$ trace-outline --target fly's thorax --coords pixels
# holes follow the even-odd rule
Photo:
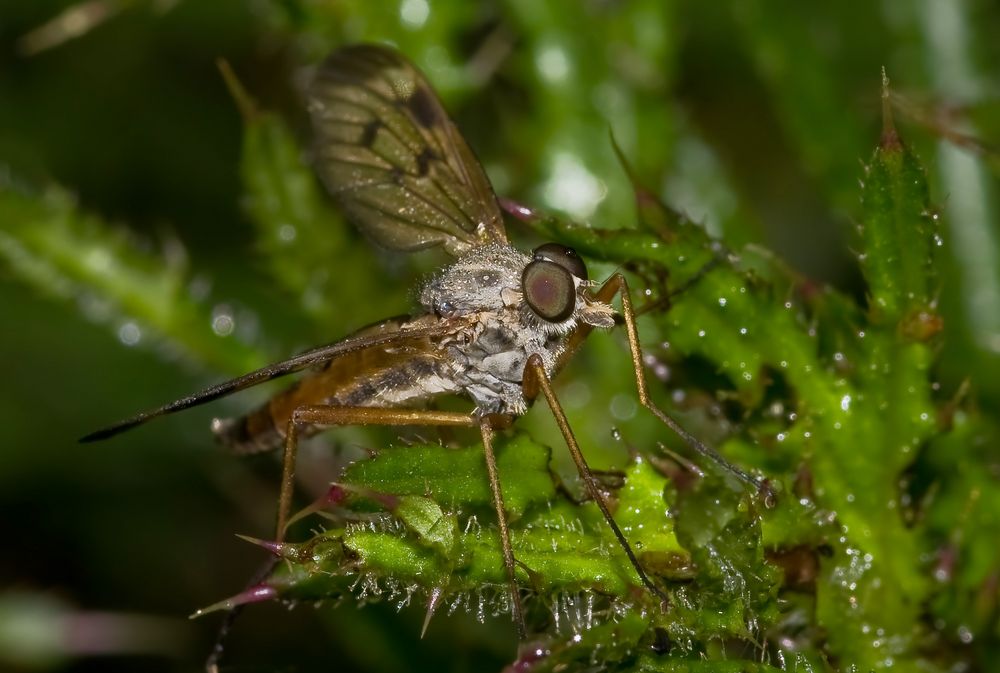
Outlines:
[[[474,248],[430,279],[421,290],[420,301],[425,308],[444,318],[463,316],[471,313],[500,312],[508,308],[511,301],[510,291],[517,289],[523,269],[531,259],[513,247],[501,244],[491,244]]]
[[[551,294],[551,284],[545,276],[546,266],[553,266],[551,262],[525,254],[508,245],[497,243],[474,248],[429,280],[420,291],[420,302],[425,308],[443,318],[483,314],[499,320],[511,329],[538,332],[544,337],[567,334],[579,323],[605,328],[614,326],[614,312],[611,306],[591,299],[587,291],[591,284],[581,261],[582,277],[557,269],[564,277],[566,297],[554,296],[551,300],[568,302],[564,309],[545,314],[546,305],[531,301],[530,293]]]
[[[445,358],[450,367],[450,378],[454,380],[463,393],[475,402],[477,414],[500,413],[519,415],[526,411],[527,405],[523,393],[522,384],[529,357],[536,354],[541,358],[543,366],[548,373],[553,373],[567,334],[547,334],[541,330],[527,328],[510,320],[517,317],[516,311],[498,313],[479,313],[477,326],[468,340],[452,342],[445,347]]]
[[[420,299],[425,308],[443,321],[466,321],[468,326],[462,329],[463,338],[450,341],[442,348],[452,376],[463,393],[475,401],[478,413],[523,413],[527,407],[522,388],[525,368],[531,355],[538,355],[547,374],[553,375],[569,334],[581,323],[596,327],[611,327],[614,323],[614,312],[610,305],[594,300],[588,291],[591,285],[584,265],[572,250],[553,244],[539,247],[529,256],[505,244],[492,244],[472,249],[427,282],[422,288]]]

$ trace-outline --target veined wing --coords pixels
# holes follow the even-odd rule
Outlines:
[[[423,75],[398,52],[383,46],[361,45],[336,50],[319,67],[309,93],[311,115],[316,136],[318,170],[330,191],[357,226],[378,243],[391,249],[412,250],[441,245],[454,256],[491,241],[506,242],[501,213],[494,193],[483,170]]]
[[[431,314],[409,321],[393,318],[367,327],[339,341],[307,351],[284,361],[272,364],[234,379],[220,383],[152,410],[144,412],[82,437],[79,442],[91,442],[105,439],[129,430],[154,418],[180,411],[204,404],[267,381],[310,368],[319,368],[336,359],[346,355],[370,349],[379,348],[394,352],[409,349],[424,349],[428,340],[436,342],[447,338],[466,326],[464,322],[454,320],[444,321]]]

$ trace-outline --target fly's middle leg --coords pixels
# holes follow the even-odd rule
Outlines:
[[[329,427],[333,426],[356,425],[455,427],[478,427],[482,438],[488,475],[499,527],[503,558],[511,595],[513,618],[517,627],[520,640],[526,640],[527,631],[515,578],[515,562],[493,447],[494,429],[505,426],[510,420],[505,417],[488,416],[480,418],[467,413],[427,410],[308,405],[296,408],[287,424],[283,458],[283,467],[277,517],[276,540],[283,541],[288,523],[293,494],[297,447],[300,429],[306,426]]]

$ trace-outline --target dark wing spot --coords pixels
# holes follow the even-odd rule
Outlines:
[[[434,127],[442,122],[440,111],[435,103],[433,95],[426,87],[421,86],[416,88],[413,94],[406,102],[407,106],[418,124],[427,129]]]
[[[438,158],[437,154],[430,148],[425,148],[416,156],[417,172],[418,176],[425,176],[428,172],[430,162]]]
[[[378,131],[382,126],[382,122],[378,119],[373,119],[364,125],[360,139],[359,144],[366,147],[371,147],[375,141]]]

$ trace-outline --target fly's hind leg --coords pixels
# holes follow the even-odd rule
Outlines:
[[[305,405],[295,409],[287,424],[283,457],[282,474],[277,520],[276,541],[283,541],[288,521],[293,495],[299,431],[304,426],[315,426],[326,427],[352,425],[413,426],[460,426],[475,427],[479,421],[470,414],[427,410],[395,409],[317,405]]]
[[[478,427],[482,438],[488,475],[499,527],[503,557],[512,603],[511,609],[521,642],[527,638],[527,632],[515,578],[515,563],[493,448],[494,428],[503,426],[508,419],[504,417],[488,416],[480,418],[470,414],[445,411],[357,407],[321,406],[308,405],[296,408],[287,424],[283,460],[283,468],[278,510],[276,540],[283,540],[288,521],[292,500],[299,429],[304,426],[319,426],[323,427],[351,425]]]

